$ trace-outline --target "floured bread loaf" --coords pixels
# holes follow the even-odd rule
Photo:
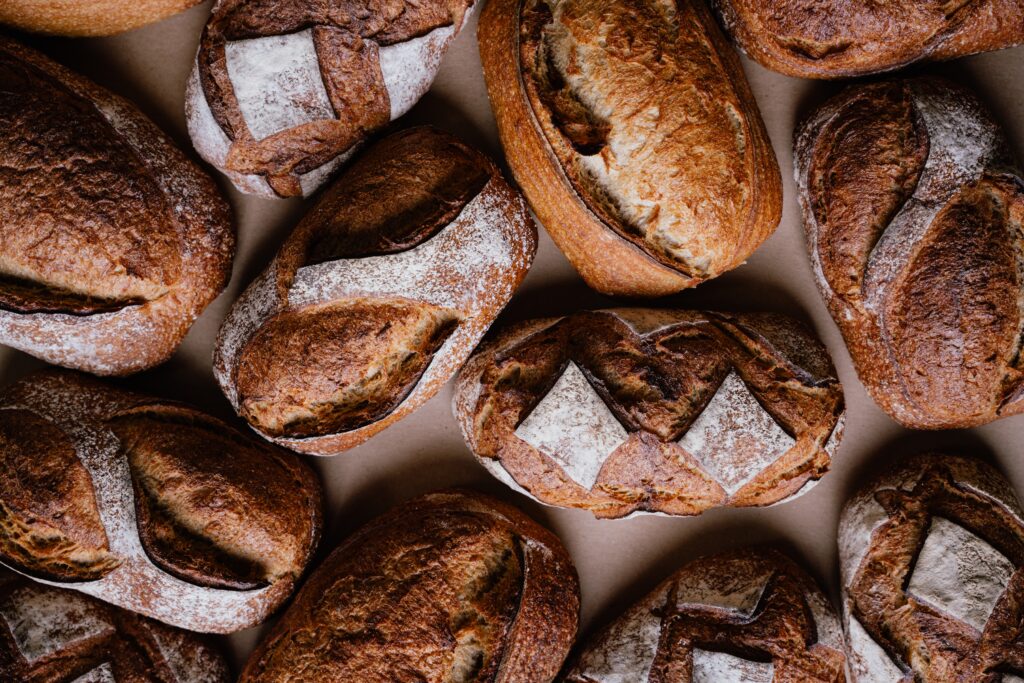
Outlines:
[[[446,683],[551,683],[576,637],[580,590],[572,562],[556,537],[513,507],[471,492],[440,492],[413,500],[372,521],[338,547],[307,581],[290,607],[252,654],[239,683],[283,683],[293,681],[332,681]]]
[[[542,224],[589,285],[606,294],[659,297],[701,283],[741,264],[775,229],[780,219],[782,195],[779,169],[756,104],[735,53],[701,0],[492,0],[482,12],[479,31],[479,45],[489,95],[510,167]]]
[[[1024,284],[1024,181],[996,124],[970,92],[943,80],[928,78],[854,85],[825,104],[799,129],[796,146],[797,177],[809,249],[816,279],[831,313],[843,334],[860,377],[873,399],[899,423],[914,429],[944,429],[970,427],[1022,411],[1022,295]]]
[[[445,53],[474,8],[474,0],[368,0],[360,2],[293,0],[219,0],[205,29],[187,89],[186,108],[189,130],[196,149],[205,159],[227,175],[241,192],[276,197],[310,195],[372,134],[408,111],[429,89]]]
[[[15,383],[0,395],[0,562],[42,583],[68,587],[175,626],[203,632],[233,632],[260,622],[290,595],[318,543],[322,522],[322,492],[316,474],[294,455],[266,445],[190,407],[112,388],[86,376],[64,371],[43,371]]]
[[[727,314],[647,309],[615,309],[519,323],[504,329],[482,345],[458,376],[453,408],[469,446],[490,473],[517,490],[549,505],[587,509],[599,517],[621,517],[642,511],[691,516],[718,506],[762,506],[784,501],[811,488],[828,470],[842,434],[845,413],[842,389],[825,348],[795,320],[772,314]]]
[[[1024,652],[1021,641],[1024,606],[1024,521],[1016,498],[1006,479],[989,465],[976,459],[937,454],[923,454],[903,459],[854,495],[844,508],[840,522],[839,539],[844,615],[853,681],[863,683],[947,683],[953,681],[1018,683],[1024,679]]]
[[[242,417],[264,437],[301,452],[329,456],[356,445],[423,405],[457,371],[525,276],[536,250],[536,230],[522,197],[507,184],[491,161],[451,136],[429,127],[395,133],[366,151],[322,196],[293,232],[265,272],[241,295],[222,325],[214,355],[214,371],[223,391]]]
[[[142,370],[164,361],[173,353],[198,315],[222,289],[230,274],[235,239],[230,211],[213,182],[134,106],[36,53],[0,37],[0,219],[0,341],[52,363],[100,374],[119,375]]]
[[[726,28],[746,54],[767,68],[792,76],[806,78],[842,78],[893,70],[921,60],[946,60],[1024,43],[1024,0],[959,0],[951,2],[932,0],[888,0],[869,2],[861,0],[711,0]]]
[[[176,629],[111,606],[78,593],[39,584],[6,572],[0,572],[0,680],[12,683],[227,683],[232,680],[224,658],[201,636]]]
[[[812,580],[799,566],[777,551],[758,547],[702,558],[688,564],[579,649],[561,683],[844,683],[845,664],[842,630],[831,604]]]
[[[101,36],[114,34],[143,26],[160,20],[198,4],[201,0],[4,0],[0,5],[0,23],[7,24],[23,30],[63,36]]]

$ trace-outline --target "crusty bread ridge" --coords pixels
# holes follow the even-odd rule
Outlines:
[[[7,24],[23,30],[62,36],[104,36],[120,33],[158,21],[196,5],[203,0],[89,0],[85,2],[81,0],[5,0],[0,6],[0,23]]]

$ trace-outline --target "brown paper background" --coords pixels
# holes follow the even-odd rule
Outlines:
[[[765,509],[716,510],[697,518],[644,517],[617,521],[596,521],[589,513],[543,507],[509,490],[488,475],[466,449],[450,410],[451,384],[415,414],[361,446],[334,458],[313,460],[324,479],[328,502],[327,527],[320,558],[360,525],[395,504],[423,492],[452,485],[471,486],[519,505],[562,537],[578,568],[582,589],[582,636],[613,618],[681,564],[701,554],[750,543],[779,542],[801,561],[833,596],[837,595],[836,529],[840,506],[871,466],[902,452],[938,447],[985,453],[995,458],[1019,490],[1024,489],[1024,415],[969,431],[929,433],[904,431],[870,401],[856,377],[844,344],[814,285],[805,247],[792,175],[791,133],[801,116],[840,87],[836,84],[787,78],[743,60],[781,166],[785,193],[784,215],[777,231],[743,266],[690,292],[658,301],[658,305],[729,310],[774,310],[797,316],[811,325],[830,349],[845,389],[848,411],[846,433],[832,471],[811,492],[793,502]],[[24,39],[59,61],[133,101],[190,151],[183,112],[184,86],[211,3],[206,3],[164,22],[108,39]],[[223,177],[215,174],[234,208],[238,230],[238,249],[230,286],[200,318],[175,356],[167,364],[124,381],[127,386],[190,402],[240,425],[210,374],[214,334],[232,301],[266,264],[309,202],[256,199],[238,194]],[[430,92],[396,127],[428,122],[456,133],[501,160],[501,151],[480,70],[474,18],[454,43]],[[1003,125],[1017,158],[1024,159],[1024,51],[1023,47],[919,69],[948,76],[974,88]],[[540,247],[532,270],[501,319],[513,320],[608,305],[613,301],[587,289],[541,229]],[[0,347],[0,385],[5,385],[43,364],[22,354]],[[265,626],[222,639],[238,671]]]

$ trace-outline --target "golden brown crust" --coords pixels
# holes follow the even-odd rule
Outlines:
[[[6,0],[0,7],[0,22],[26,31],[65,36],[102,36],[116,34],[156,22],[198,4],[202,0],[90,0],[86,3],[79,0]]]
[[[280,622],[258,646],[243,671],[240,681],[355,680],[376,683],[404,680],[429,682],[548,683],[555,677],[575,637],[579,605],[578,583],[572,563],[556,537],[514,508],[469,491],[430,494],[400,506],[364,527],[334,551],[310,578]]]
[[[702,3],[686,1],[663,3],[645,1],[582,3],[571,0],[497,0],[488,4],[480,18],[479,43],[488,90],[510,166],[539,219],[589,285],[607,294],[658,296],[690,287],[740,264],[775,228],[781,214],[781,184],[777,165],[758,111],[735,54]]]
[[[886,0],[868,3],[854,0],[711,0],[729,33],[749,56],[766,67],[791,76],[807,78],[843,78],[893,70],[917,61],[952,59],[980,52],[1002,49],[1024,42],[1024,3],[1020,0],[958,0],[954,2],[931,0]]]
[[[842,390],[824,347],[796,322],[781,316],[738,315],[641,309],[578,313],[561,319],[523,322],[505,329],[480,348],[460,374],[454,399],[455,412],[472,451],[500,478],[547,504],[591,510],[598,517],[620,517],[643,511],[692,516],[716,506],[756,506],[774,504],[795,495],[827,473],[841,433],[844,412]],[[571,373],[570,365],[582,371],[586,386],[563,399],[552,388]],[[722,405],[742,398],[724,388],[727,378],[750,396],[748,405]],[[565,405],[546,414],[540,402],[563,401]],[[710,437],[688,441],[690,429],[696,434],[708,429]],[[593,420],[603,405],[610,411],[603,423]],[[582,480],[581,465],[595,477],[593,483]],[[712,424],[695,426],[706,411]],[[569,433],[572,443],[549,435]],[[601,452],[602,442],[621,434]],[[588,395],[601,402],[590,408]],[[582,417],[571,406],[584,406]],[[531,419],[528,431],[519,431]]]
[[[1002,134],[969,92],[935,79],[889,81],[850,88],[816,112],[798,132],[797,164],[806,231],[820,289],[849,346],[860,377],[876,402],[905,426],[924,429],[970,427],[1019,411],[1021,312],[1024,267],[1021,228],[1024,223],[1024,180],[1006,156]]]

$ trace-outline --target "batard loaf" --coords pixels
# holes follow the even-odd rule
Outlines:
[[[119,33],[158,21],[198,4],[200,0],[5,0],[0,5],[0,22],[23,30],[63,36],[103,36]]]
[[[731,314],[645,309],[615,309],[519,323],[509,326],[484,343],[458,376],[453,409],[471,450],[492,474],[517,490],[551,506],[583,508],[600,517],[619,517],[644,512],[692,516],[718,506],[759,506],[782,502],[806,491],[828,471],[841,437],[845,416],[842,390],[825,348],[796,321],[774,314]]]
[[[418,408],[457,372],[527,272],[536,248],[536,229],[520,195],[507,185],[492,162],[451,136],[429,127],[395,133],[367,150],[318,201],[292,233],[265,272],[242,294],[223,323],[215,349],[214,370],[220,386],[241,416],[263,436],[295,450],[318,455],[335,454],[360,443]]]
[[[0,562],[44,584],[67,587],[181,628],[206,632],[233,632],[262,621],[290,595],[318,543],[322,521],[322,492],[317,476],[293,454],[274,448],[188,406],[128,392],[69,371],[41,371],[8,387],[0,397]]]

